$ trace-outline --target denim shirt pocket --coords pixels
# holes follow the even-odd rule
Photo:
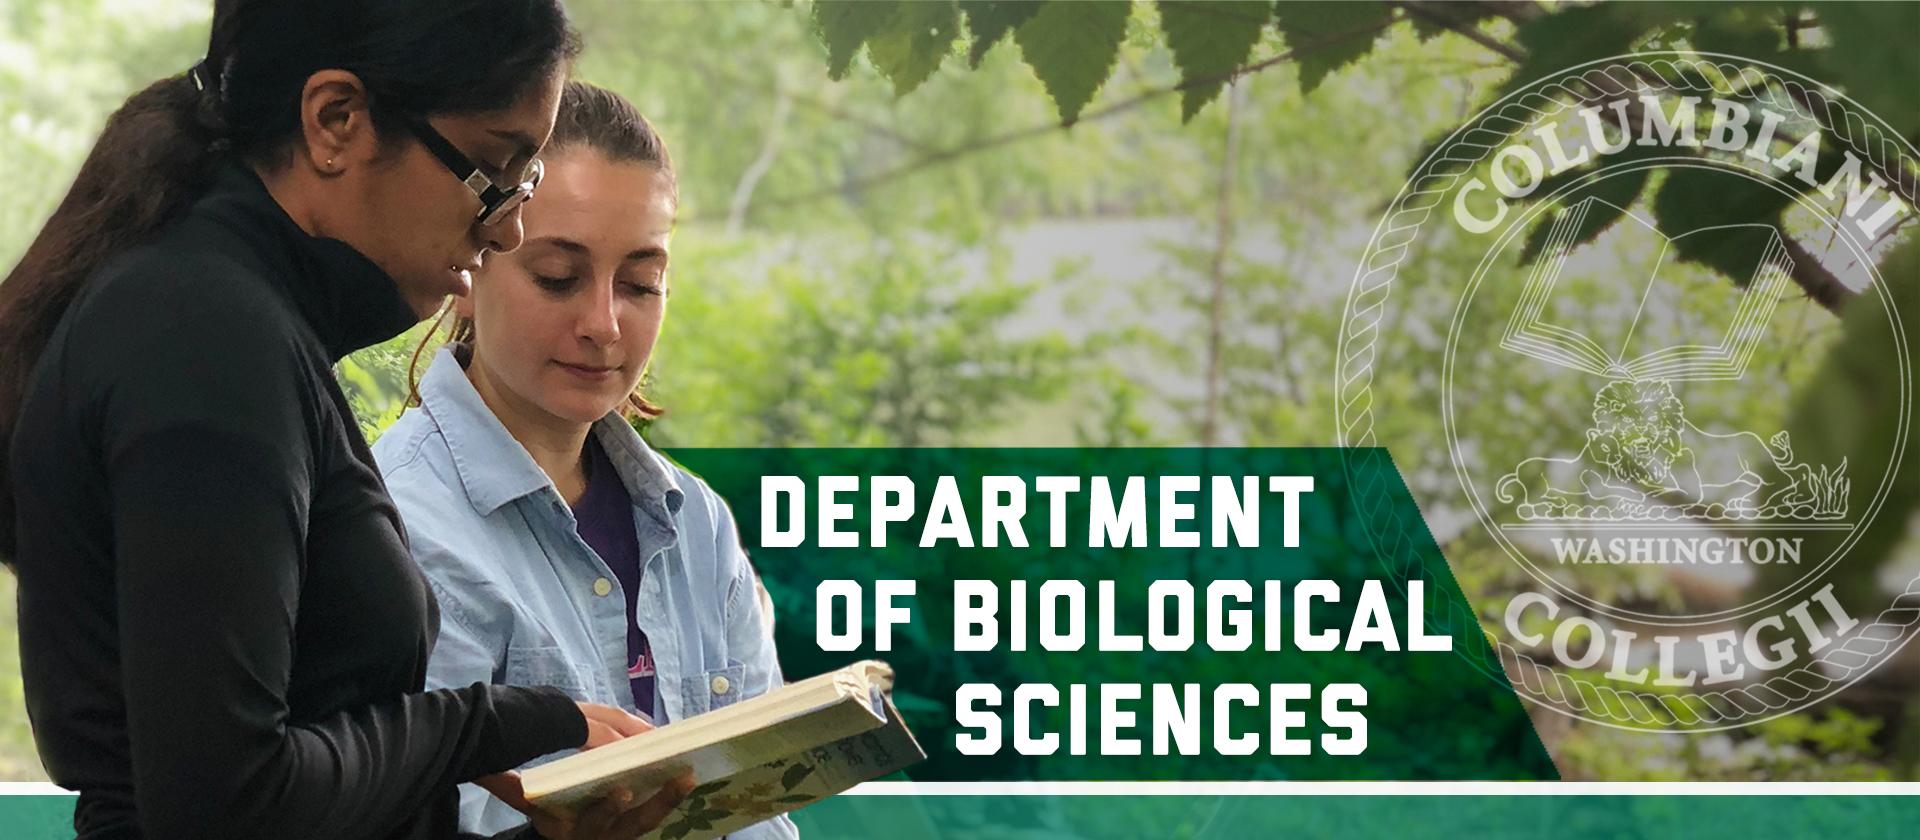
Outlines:
[[[577,701],[591,701],[588,682],[584,675],[568,661],[565,650],[557,646],[509,648],[503,682],[510,685],[537,686],[550,686],[558,688]]]
[[[745,665],[730,659],[724,667],[710,669],[683,678],[683,694],[691,714],[697,714],[725,707],[732,704],[741,698],[744,688]]]

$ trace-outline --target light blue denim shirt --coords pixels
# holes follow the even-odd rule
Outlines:
[[[634,616],[627,615],[625,594],[617,577],[577,534],[573,513],[541,469],[484,404],[450,348],[440,349],[420,383],[421,407],[407,412],[374,445],[374,453],[405,523],[412,551],[439,601],[442,623],[429,665],[428,688],[463,686],[476,682],[557,686],[577,699],[635,710],[627,670],[627,622],[632,619],[647,636],[656,667],[656,708],[637,710],[657,720],[679,721],[766,691],[782,682],[768,623],[760,611],[755,580],[727,506],[704,482],[658,456],[619,415],[609,414],[591,427],[631,496],[643,573]],[[522,815],[474,785],[461,786],[461,829],[489,835],[524,822]],[[740,840],[798,837],[794,824],[785,815],[731,834]]]

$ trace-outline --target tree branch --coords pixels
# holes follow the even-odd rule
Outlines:
[[[1837,317],[1857,293],[1845,285],[1810,252],[1793,238],[1782,236],[1791,266],[1790,276],[1809,298]]]
[[[783,129],[791,109],[792,98],[784,88],[777,85],[778,91],[774,110],[762,145],[756,157],[741,175],[729,205],[726,227],[728,235],[737,235],[744,224],[750,205],[752,195],[759,182],[770,168],[776,156]]]
[[[1794,240],[1786,239],[1791,265],[1790,276],[1807,297],[1837,316],[1856,292],[1844,284],[1810,252]],[[1470,24],[1453,17],[1444,10],[1442,4],[1427,2],[1403,2],[1403,6],[1409,13],[1426,19],[1464,36],[1516,62],[1522,61],[1527,55],[1520,48],[1505,44],[1486,36]],[[1518,24],[1533,19],[1541,13],[1540,6],[1531,2],[1489,3],[1482,4]],[[1618,115],[1608,115],[1618,128],[1631,133],[1630,124],[1642,109],[1637,101],[1628,105],[1629,114],[1622,125]],[[1876,166],[1890,186],[1901,183],[1895,173]],[[1804,91],[1795,90],[1791,92],[1806,110],[1813,110]],[[1646,83],[1660,83],[1638,67],[1632,71]],[[1607,93],[1589,87],[1590,95],[1603,95]]]
[[[661,53],[658,59],[671,63],[687,64],[711,79],[787,97],[794,103],[833,118],[862,128],[876,135],[915,152],[928,153],[935,151],[935,147],[924,141],[904,134],[898,130],[871,117],[853,112],[827,101],[790,90],[778,84],[777,79],[772,83],[737,73],[726,67],[711,64],[686,55],[667,56]]]
[[[1439,25],[1476,43],[1516,63],[1523,61],[1527,54],[1519,47],[1501,42],[1481,32],[1469,21],[1453,16],[1449,7],[1444,4],[1428,2],[1410,2],[1400,3],[1408,13]]]
[[[1154,100],[1198,86],[1230,82],[1353,38],[1374,35],[1396,22],[1387,20],[1346,32],[1338,33],[1269,58],[1239,67],[1224,74],[1183,80],[1179,83],[1152,89],[1108,106],[1083,113],[1075,123],[1052,121],[984,138],[949,148],[932,151],[873,174],[844,180],[837,185],[760,202],[760,208],[791,207],[871,187],[911,175],[921,170],[1028,139],[1067,129],[1076,124],[1106,119],[1132,110]],[[685,221],[695,224],[712,220],[707,217],[693,217]]]
[[[1215,241],[1209,264],[1209,298],[1205,379],[1205,398],[1200,442],[1202,446],[1213,447],[1218,441],[1221,394],[1223,323],[1225,317],[1226,277],[1225,263],[1231,247],[1233,232],[1232,189],[1240,142],[1238,105],[1243,93],[1243,83],[1228,83],[1224,96],[1227,113],[1226,135],[1219,173]]]

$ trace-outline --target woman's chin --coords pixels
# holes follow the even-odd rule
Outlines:
[[[549,400],[544,407],[548,413],[563,420],[584,425],[590,425],[616,409],[619,404],[619,400],[589,399],[572,398]]]

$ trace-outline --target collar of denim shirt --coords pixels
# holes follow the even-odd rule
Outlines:
[[[431,416],[444,437],[461,482],[476,512],[484,517],[512,501],[552,487],[552,481],[486,405],[466,375],[461,359],[471,352],[464,344],[440,347],[420,383],[421,407]],[[635,506],[646,512],[670,539],[676,530],[674,518],[684,502],[684,494],[666,463],[616,411],[593,423],[592,432],[614,465]]]

